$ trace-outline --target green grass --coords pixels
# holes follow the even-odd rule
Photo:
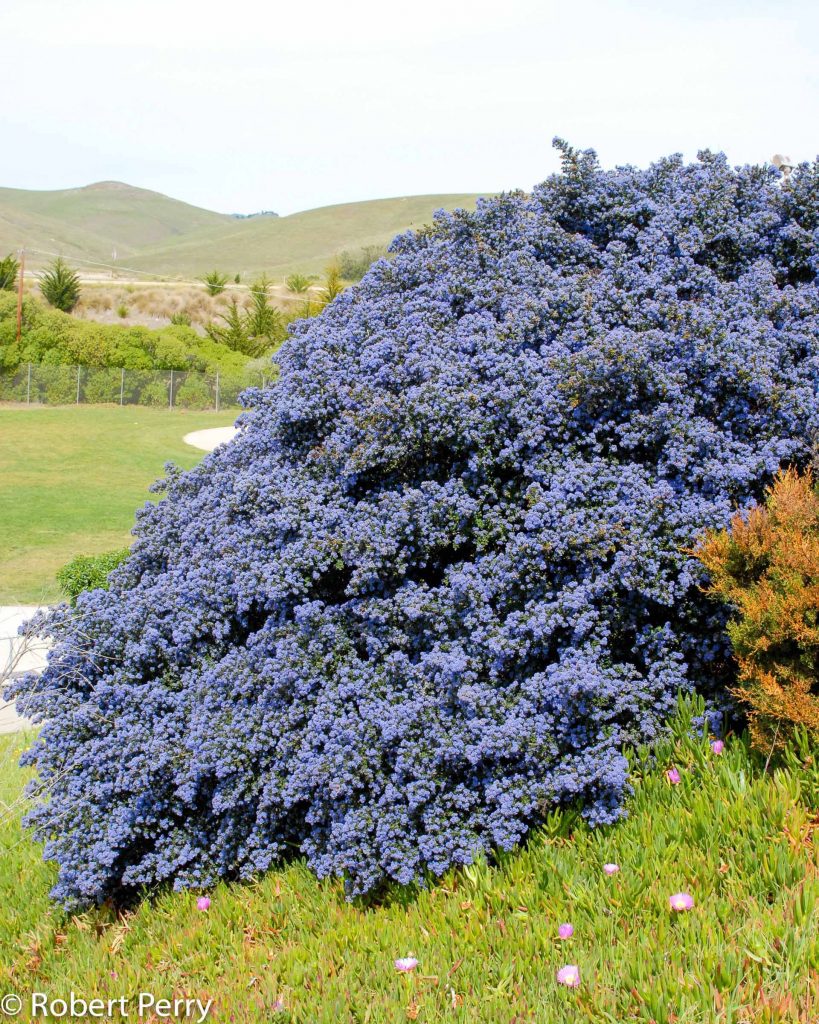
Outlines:
[[[0,408],[0,604],[46,603],[60,596],[55,579],[56,570],[78,554],[94,554],[129,545],[135,510],[150,498],[146,488],[161,475],[167,460],[189,469],[204,455],[183,442],[183,435],[193,430],[230,424],[236,413],[204,413],[136,407],[79,406],[55,408]]]
[[[660,748],[656,764],[644,752],[633,756],[629,817],[617,826],[592,832],[570,814],[554,815],[521,851],[450,874],[426,892],[397,892],[381,906],[366,908],[346,903],[339,883],[317,881],[301,862],[270,872],[253,884],[219,885],[207,914],[196,911],[196,893],[163,893],[118,917],[109,907],[69,918],[47,901],[55,869],[41,861],[39,848],[21,835],[16,817],[22,772],[9,766],[0,777],[0,799],[13,806],[10,819],[1,827],[0,990],[74,992],[114,998],[143,991],[217,999],[209,1020],[388,1024],[408,1020],[485,1024],[655,1021],[660,1024],[816,1021],[819,1017],[819,888],[817,851],[813,842],[819,769],[797,765],[765,773],[763,759],[750,753],[744,739],[729,738],[723,756],[713,755],[706,741],[687,738],[687,710],[676,725],[676,738]],[[583,984],[573,991],[554,982],[559,966],[578,964]],[[694,895],[695,909],[674,916],[667,898],[681,889]],[[414,975],[397,975],[392,960],[412,954],[421,961]],[[3,739],[7,766],[26,741],[17,736]],[[672,762],[681,769],[682,783],[671,787],[663,773]],[[576,930],[568,943],[556,940],[557,926],[567,920]],[[608,861],[619,863],[621,873],[609,878],[600,868]],[[275,1016],[270,1009],[280,996],[288,1011]]]

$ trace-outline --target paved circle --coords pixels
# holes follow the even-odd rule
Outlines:
[[[185,443],[202,450],[210,452],[220,445],[233,439],[237,432],[237,427],[227,427],[203,429],[186,434],[183,439]]]

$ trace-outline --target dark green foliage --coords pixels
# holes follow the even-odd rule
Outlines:
[[[79,276],[61,257],[57,257],[46,271],[40,275],[40,290],[44,298],[51,306],[64,312],[69,313],[74,309],[80,299],[80,281]]]
[[[174,403],[175,407],[201,410],[213,408],[214,404],[214,397],[208,381],[197,376],[188,376],[175,392]]]
[[[188,325],[170,325],[155,330],[141,325],[104,324],[83,320],[47,307],[30,296],[23,299],[23,334],[20,342],[16,342],[16,295],[0,290],[0,371],[14,371],[24,363],[46,364],[56,369],[59,365],[124,368],[128,370],[189,370],[201,372],[219,371],[242,374],[247,361],[246,357],[216,342],[211,337],[201,337]]]
[[[17,280],[20,264],[12,252],[9,255],[0,261],[0,290],[14,290]]]
[[[222,293],[225,289],[228,279],[228,275],[215,270],[205,275],[202,279],[207,291],[210,296],[216,296]]]
[[[228,306],[226,312],[219,314],[219,319],[223,323],[211,322],[206,328],[208,336],[218,343],[236,352],[245,353],[250,345],[250,340],[246,325],[246,319],[234,296]]]
[[[236,352],[252,357],[257,357],[281,344],[287,333],[285,317],[270,302],[270,282],[264,274],[250,286],[250,304],[247,310],[241,308],[236,298],[232,299],[225,312],[218,316],[222,323],[213,322],[208,325],[207,332],[212,339]]]
[[[186,311],[180,311],[172,314],[170,318],[170,325],[185,326],[190,327],[192,324],[192,316]]]
[[[76,602],[78,595],[84,591],[98,589],[108,589],[108,575],[128,557],[130,551],[126,548],[91,556],[77,556],[59,570],[56,575],[58,585],[73,606]]]

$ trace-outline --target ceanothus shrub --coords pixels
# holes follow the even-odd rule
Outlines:
[[[679,690],[719,696],[731,672],[722,611],[700,592],[701,570],[684,551],[704,528],[725,526],[734,511],[756,499],[779,466],[806,463],[819,419],[818,163],[799,168],[788,185],[769,167],[732,168],[718,154],[603,172],[593,156],[561,145],[564,170],[533,190],[482,201],[474,213],[439,214],[433,227],[398,238],[392,252],[315,320],[300,323],[281,353],[281,377],[275,387],[246,393],[240,436],[187,473],[170,472],[164,500],[139,512],[133,554],[113,575],[110,590],[90,592],[40,622],[56,644],[43,677],[19,681],[13,689],[46,724],[25,760],[38,768],[40,798],[27,819],[60,869],[54,896],[68,908],[130,895],[144,886],[207,887],[221,877],[247,878],[294,854],[303,854],[319,876],[343,875],[350,895],[372,892],[388,881],[422,881],[487,850],[512,848],[555,805],[579,804],[594,825],[617,819],[628,786],[624,744],[653,741],[672,713]]]

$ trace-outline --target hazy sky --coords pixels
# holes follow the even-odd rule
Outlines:
[[[224,212],[250,212],[265,208],[284,213],[331,203],[404,194],[527,188],[557,167],[550,140],[558,133],[575,145],[596,147],[603,164],[642,163],[677,150],[692,159],[700,148],[723,149],[734,163],[766,161],[777,149],[803,160],[819,153],[819,5],[813,0],[762,3],[757,0],[653,0],[643,3],[530,0],[454,3],[447,0],[299,2],[123,0],[3,0],[0,24],[0,185],[49,190],[117,178]]]

